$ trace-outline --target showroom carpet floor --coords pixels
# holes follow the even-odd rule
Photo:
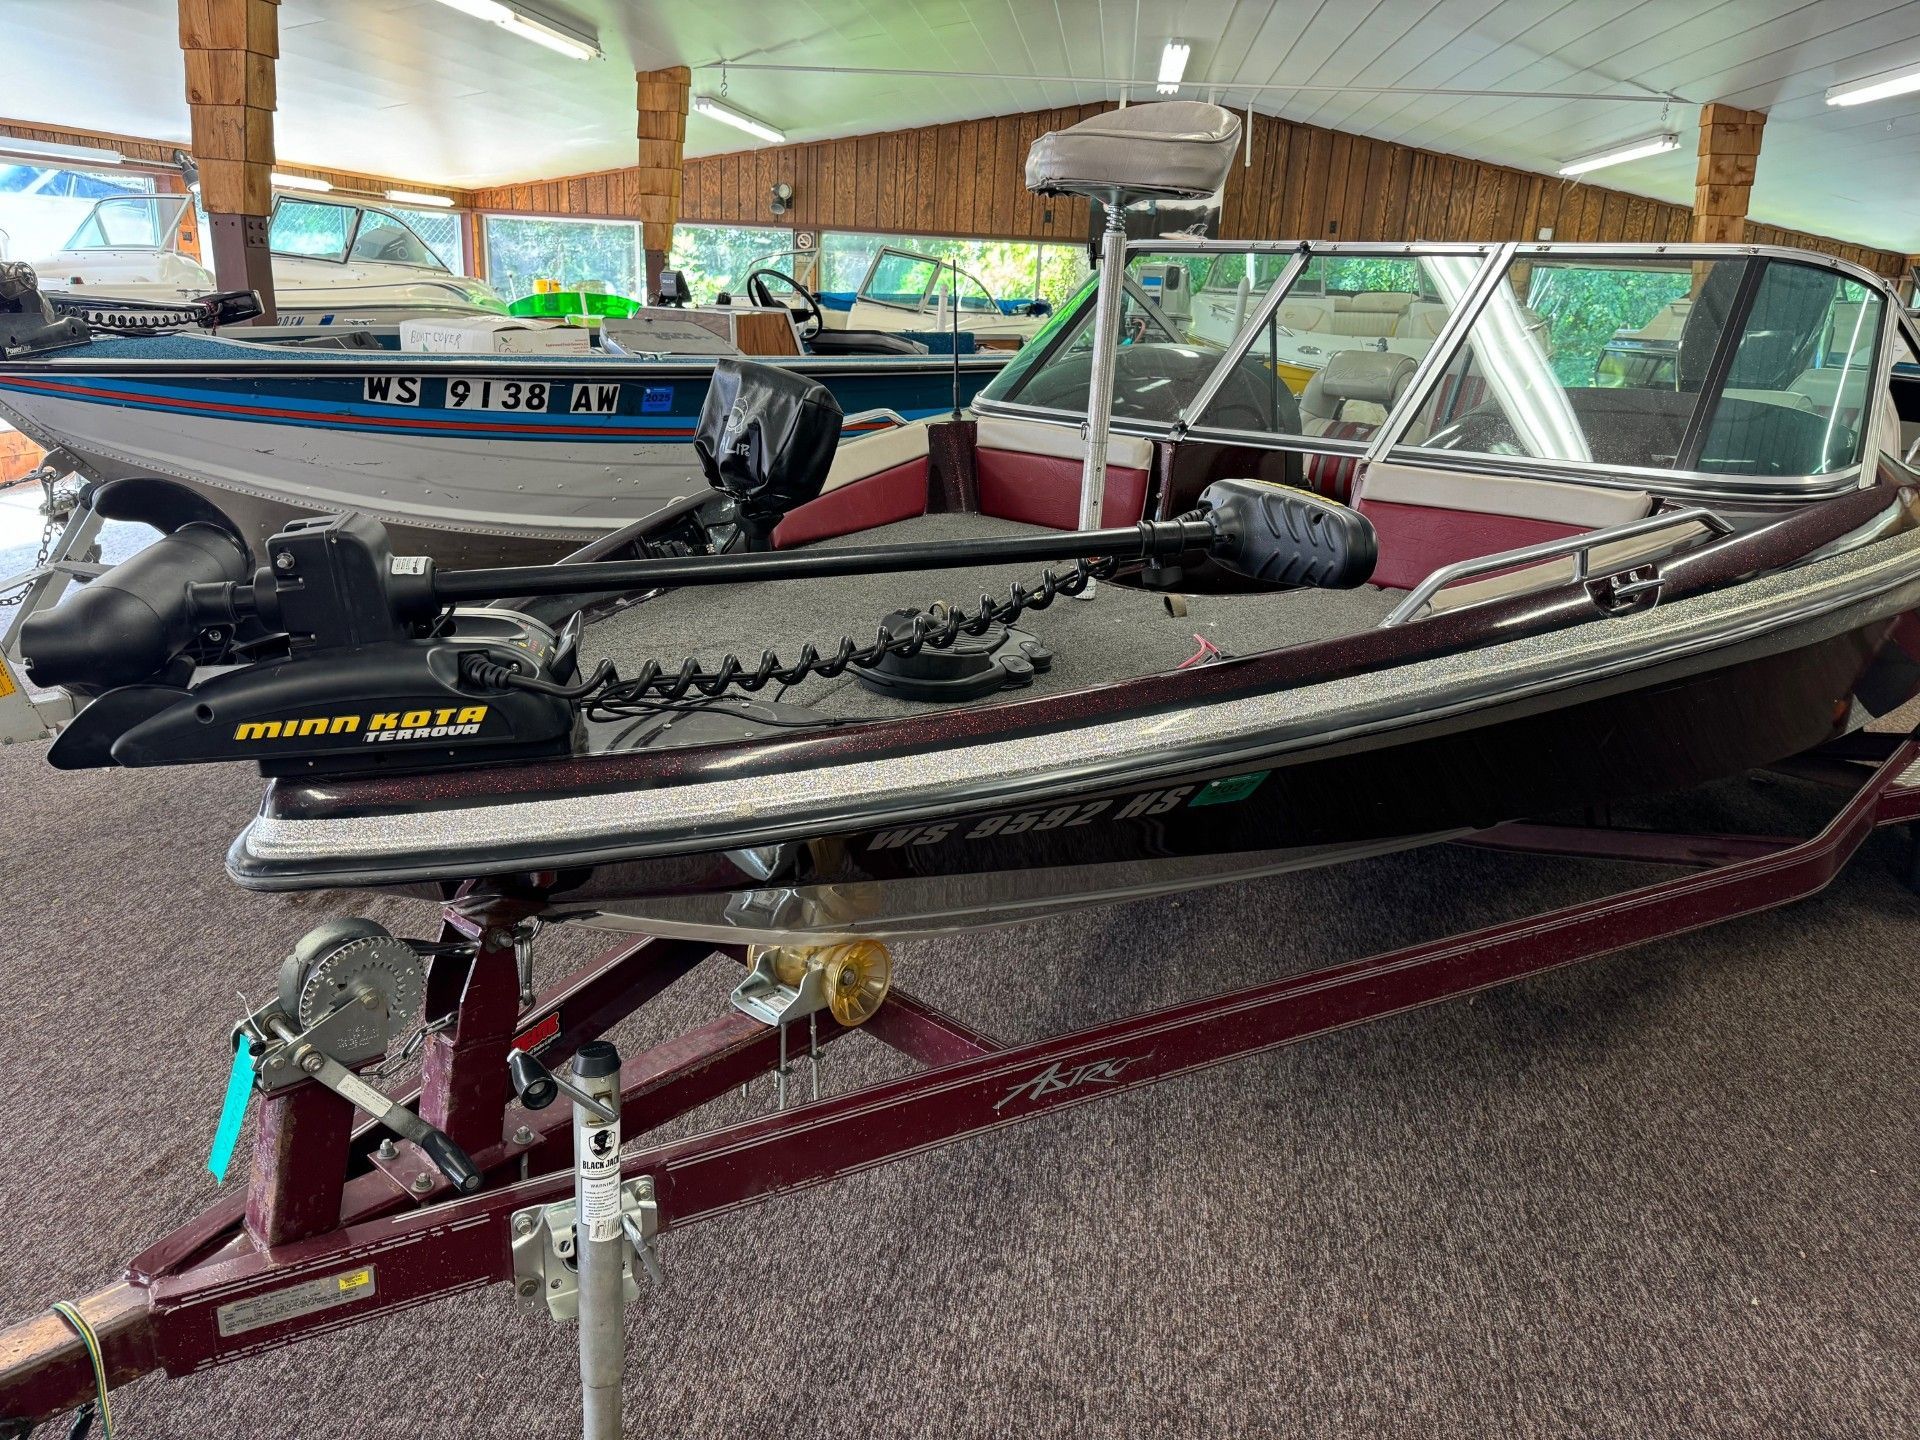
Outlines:
[[[667,1237],[665,1285],[630,1311],[630,1433],[661,1436],[1032,1437],[1105,1436],[1913,1436],[1920,1411],[1920,901],[1896,880],[1905,837],[1883,831],[1827,894],[1803,905],[1206,1073],[932,1154]],[[362,909],[421,934],[431,921],[419,907],[342,895],[248,896],[226,882],[219,859],[258,794],[239,768],[63,775],[43,769],[39,745],[0,751],[0,980],[8,1006],[0,1064],[0,1203],[11,1239],[0,1265],[0,1313],[10,1319],[108,1280],[140,1243],[198,1210],[215,1191],[202,1165],[224,1081],[223,1035],[245,994],[262,996],[284,947],[327,914]],[[901,982],[1006,1037],[1025,1037],[1535,909],[1621,882],[1624,869],[1444,848],[1032,925],[1016,932],[902,947]],[[526,1317],[499,1288],[182,1381],[148,1380],[120,1392],[116,1415],[128,1440],[329,1433],[361,1439],[566,1436],[578,1426],[572,1331]],[[1799,785],[1738,782],[1686,802],[1701,827],[1811,828],[1827,802]],[[726,967],[710,961],[619,1038],[630,1047],[725,1005]],[[858,1036],[830,1058],[830,1087],[898,1068],[875,1043]],[[546,965],[578,960],[594,936],[543,938]],[[764,1085],[712,1107],[722,1121],[771,1103]]]

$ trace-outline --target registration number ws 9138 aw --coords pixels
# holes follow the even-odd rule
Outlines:
[[[622,386],[618,383],[568,383],[556,381],[454,377],[444,381],[444,408],[452,410],[478,410],[527,413],[563,412],[573,414],[610,415],[619,413]],[[420,407],[431,406],[424,377],[417,375],[376,375],[364,379],[363,399],[372,404]],[[669,401],[658,406],[648,403],[646,409],[664,409]],[[661,387],[660,394],[671,397],[671,387]],[[650,402],[656,390],[649,386],[647,396]]]
[[[551,387],[547,382],[531,381],[452,378],[446,383],[446,408],[454,410],[471,409],[513,412],[518,411],[544,412],[548,409]]]

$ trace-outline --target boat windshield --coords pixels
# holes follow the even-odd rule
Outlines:
[[[129,196],[112,197],[97,202],[62,247],[66,251],[122,248],[167,249],[175,245],[182,215],[190,199],[185,196]]]
[[[1187,426],[1300,448],[1360,452],[1387,438],[1400,450],[1454,452],[1554,464],[1760,477],[1829,475],[1860,464],[1885,305],[1881,293],[1832,266],[1773,255],[1596,254],[1545,246],[1512,251],[1497,278],[1491,249],[1441,246],[1223,250],[1135,248],[1122,303],[1112,411],[1121,423]],[[1083,416],[1091,362],[1094,297],[1090,286],[982,393],[981,400]]]
[[[1142,250],[1132,258],[1123,309],[1113,406],[1117,418],[1163,423],[1179,420],[1294,439],[1324,437],[1356,442],[1370,436],[1400,399],[1486,258],[1478,253],[1312,256],[1296,267],[1294,250],[1233,253]],[[1093,303],[1090,290],[1070,305],[1059,343],[1047,349],[1029,342],[1036,361],[997,379],[982,398],[1082,411],[1091,364]],[[1248,342],[1202,410],[1195,411],[1204,387],[1238,338]],[[1297,267],[1298,273],[1278,303],[1269,305],[1272,288]],[[1344,357],[1325,380],[1320,375],[1337,356]]]
[[[987,288],[975,277],[937,258],[893,247],[879,249],[856,295],[858,300],[921,313],[934,312],[943,303],[951,305],[957,287],[961,310],[997,313],[998,307]]]
[[[401,265],[451,274],[427,244],[400,217],[380,209],[283,195],[276,200],[269,236],[269,247],[275,254],[337,262],[351,261]]]

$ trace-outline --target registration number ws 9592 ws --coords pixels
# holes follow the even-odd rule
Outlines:
[[[974,821],[943,821],[920,826],[903,827],[882,832],[867,847],[873,851],[939,843],[950,838],[973,841],[1082,826],[1101,820],[1121,821],[1163,815],[1181,806],[1192,794],[1195,787],[1187,786],[1146,792],[1118,800],[1100,800],[987,816]]]

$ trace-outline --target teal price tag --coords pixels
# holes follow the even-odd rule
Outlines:
[[[253,1086],[255,1063],[252,1046],[243,1036],[236,1045],[226,1093],[207,1166],[218,1183],[224,1183],[240,1134]]]

